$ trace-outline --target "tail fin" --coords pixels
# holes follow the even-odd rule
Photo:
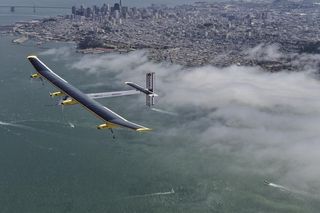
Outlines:
[[[146,95],[146,105],[149,107],[153,106],[155,103],[155,96],[153,95]]]
[[[150,107],[154,105],[155,101],[155,96],[159,96],[155,93],[154,94],[155,82],[155,73],[153,72],[151,72],[146,74],[146,88],[144,88],[141,86],[132,82],[124,82],[128,85],[145,94],[146,96],[146,105]]]
[[[146,89],[150,91],[151,93],[152,91],[152,94],[146,95],[146,105],[150,107],[154,105],[155,103],[154,89],[155,87],[155,74],[154,72],[150,72],[146,74]]]
[[[154,72],[150,72],[146,74],[146,87],[149,91],[154,92],[155,82],[155,74]]]

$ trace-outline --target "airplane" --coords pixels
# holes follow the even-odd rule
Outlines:
[[[154,93],[154,79],[155,73],[146,73],[146,80],[147,88],[144,88],[134,83],[130,82],[126,82],[126,84],[136,89],[134,90],[121,91],[111,92],[97,93],[85,94],[62,78],[55,73],[42,62],[37,56],[32,55],[27,57],[27,58],[33,66],[37,72],[29,76],[33,79],[44,79],[48,80],[52,85],[58,89],[58,91],[50,93],[50,97],[64,96],[60,101],[60,105],[70,105],[79,104],[96,115],[98,118],[102,119],[104,123],[97,126],[97,129],[110,129],[113,134],[112,128],[122,127],[134,130],[139,132],[150,131],[151,129],[135,123],[129,121],[114,112],[108,108],[102,105],[93,99],[104,98],[138,94],[141,92],[146,94],[146,103],[150,108],[154,103],[154,97],[159,96]]]

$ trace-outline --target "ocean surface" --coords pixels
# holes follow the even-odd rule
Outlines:
[[[34,70],[26,58],[29,54],[36,54],[56,73],[84,92],[98,92],[128,89],[122,82],[133,80],[120,78],[127,75],[119,75],[114,69],[120,69],[129,56],[118,56],[124,63],[115,63],[114,67],[100,67],[97,74],[84,71],[75,65],[87,56],[76,53],[74,44],[58,43],[50,43],[38,46],[31,40],[22,45],[12,44],[12,36],[0,36],[0,176],[0,212],[4,213],[91,212],[227,212],[318,212],[320,206],[317,191],[309,192],[292,190],[287,186],[264,184],[264,180],[278,180],[287,183],[280,177],[291,169],[286,159],[273,170],[268,166],[277,164],[278,157],[273,156],[273,160],[255,162],[249,152],[245,155],[237,155],[243,146],[229,141],[237,141],[238,137],[225,137],[222,130],[209,138],[214,145],[216,141],[233,145],[227,149],[216,146],[208,146],[208,141],[201,130],[207,128],[208,121],[213,127],[222,120],[217,118],[211,123],[209,113],[208,108],[194,107],[177,107],[175,103],[159,101],[158,110],[151,110],[144,106],[144,97],[124,97],[100,100],[100,102],[131,121],[153,128],[152,132],[142,134],[123,129],[115,129],[115,140],[109,130],[98,131],[95,127],[103,122],[79,106],[70,106],[62,108],[56,105],[58,100],[49,97],[49,92],[55,91],[49,83],[29,79]],[[15,21],[32,19],[36,16],[44,16],[49,13],[12,13],[2,12],[0,16],[0,24],[9,24]],[[202,95],[195,92],[188,98],[196,100]],[[159,67],[145,60],[143,66]],[[130,75],[144,83],[144,76]],[[264,159],[263,151],[256,159]],[[171,81],[160,74],[164,82]],[[117,56],[113,56],[110,63],[117,60]],[[173,88],[179,88],[179,83],[175,82]],[[93,61],[96,55],[85,59]],[[167,88],[158,87],[159,93]],[[2,4],[9,3],[1,0]]]

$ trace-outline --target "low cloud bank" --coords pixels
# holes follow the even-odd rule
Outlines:
[[[148,60],[146,51],[138,51],[123,55],[116,54],[100,55],[87,55],[70,65],[71,67],[93,75],[103,76],[112,73],[119,82],[129,80],[144,85],[144,74],[149,71],[156,72],[156,78],[157,89],[161,96],[161,105],[177,111],[184,110],[186,118],[188,113],[196,115],[184,125],[176,128],[177,133],[183,134],[186,128],[195,131],[194,140],[200,148],[210,149],[239,157],[239,162],[234,162],[230,167],[241,170],[246,170],[268,176],[281,173],[281,177],[277,180],[299,189],[320,193],[320,169],[318,165],[320,161],[320,83],[313,67],[303,66],[305,70],[298,72],[290,72],[284,71],[276,73],[266,72],[257,67],[250,67],[232,66],[224,68],[209,66],[188,69],[177,65],[163,64],[156,64]],[[275,59],[281,57],[276,46],[269,47],[259,46],[253,52],[259,56]],[[317,60],[318,56],[307,56],[303,55],[299,58],[305,57]]]
[[[72,49],[69,47],[57,47],[59,48],[55,48],[49,49],[40,53],[40,55],[45,56],[52,56],[55,58],[53,59],[58,59],[62,60],[61,59],[69,57],[72,53]]]
[[[248,57],[248,58],[262,60],[275,60],[279,59],[284,56],[281,52],[278,44],[273,44],[269,45],[265,44],[261,44],[257,46],[244,52]]]

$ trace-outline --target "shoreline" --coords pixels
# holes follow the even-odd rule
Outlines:
[[[9,34],[20,37],[13,42],[24,43],[28,39],[34,41],[39,45],[50,41],[65,42],[74,42],[77,46],[77,52],[85,54],[97,54],[115,52],[120,54],[142,49],[148,49],[148,58],[157,62],[166,62],[191,67],[210,65],[224,67],[232,65],[247,66],[258,66],[265,70],[272,72],[283,70],[296,70],[300,68],[291,65],[299,54],[320,54],[320,37],[315,35],[320,35],[320,6],[306,7],[291,3],[286,4],[246,3],[241,4],[236,2],[216,3],[197,2],[192,5],[182,5],[174,7],[161,7],[133,8],[123,7],[120,14],[116,10],[110,11],[103,7],[96,11],[88,7],[82,15],[80,9],[74,8],[71,15],[52,17],[29,21],[20,21],[13,25],[0,27],[0,35]],[[305,19],[308,13],[312,15],[313,19]]]
[[[95,48],[79,49],[75,46],[74,51],[75,53],[88,54],[105,54],[112,53],[123,54],[138,50],[146,50],[148,54],[148,59],[157,63],[165,62],[168,63],[175,64],[186,67],[198,67],[205,66],[209,65],[222,68],[234,65],[239,66],[257,66],[264,70],[268,72],[289,71],[299,70],[299,68],[291,66],[290,62],[287,62],[288,58],[282,58],[281,61],[274,60],[274,61],[263,60],[259,60],[255,61],[251,59],[248,59],[248,62],[243,64],[237,63],[230,64],[226,65],[212,64],[191,65],[180,63],[176,63],[173,61],[164,60],[160,60],[152,56],[152,49],[145,48],[145,49],[132,49],[103,48],[99,47]],[[32,38],[28,38],[20,35],[20,36],[12,34],[2,34],[3,36],[8,37],[12,37],[11,42],[18,45],[23,45],[28,42],[33,42],[33,46],[37,46],[41,48],[42,45],[52,43],[50,42],[66,43],[70,44],[71,43],[76,45],[77,43],[73,41],[55,40],[39,40]],[[282,61],[287,61],[283,64]],[[47,49],[47,48],[44,47],[42,48]]]

